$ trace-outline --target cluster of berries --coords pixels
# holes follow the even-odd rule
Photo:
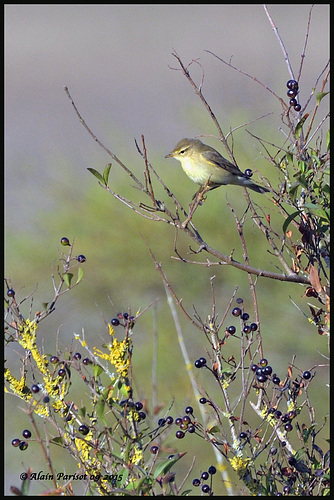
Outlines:
[[[25,451],[28,447],[28,443],[25,441],[18,438],[14,438],[11,443],[13,447],[18,447],[21,451]],[[31,431],[27,429],[26,429],[22,431],[22,434],[25,439],[29,439],[31,436]]]
[[[124,400],[119,403],[120,407],[125,407],[129,408],[130,407],[136,410],[137,412],[137,422],[139,422],[142,420],[146,419],[146,414],[143,410],[142,412],[143,407],[143,403],[140,401],[138,401],[134,403],[128,400]],[[81,434],[86,435],[88,434],[90,429],[87,425],[83,424],[78,427],[78,430]],[[121,414],[124,416],[124,413]]]
[[[181,417],[178,417],[174,420],[172,416],[168,416],[167,418],[160,418],[158,421],[158,427],[160,428],[166,425],[170,425],[173,423],[179,427],[175,434],[176,438],[180,439],[184,438],[186,432],[191,434],[196,432],[196,428],[197,424],[193,415],[193,409],[190,405],[185,408],[185,415]],[[156,454],[159,450],[158,446],[152,446],[150,449],[151,453]]]
[[[212,477],[215,473],[216,475],[217,470],[215,466],[211,465],[208,469],[207,471],[203,471],[201,474],[200,479],[199,478],[195,478],[192,482],[193,486],[198,487],[202,484],[201,489],[203,493],[206,493],[212,495]],[[205,483],[203,485],[203,481],[207,481],[210,476],[210,485],[209,485]]]
[[[111,319],[111,325],[116,327],[117,326],[121,324],[124,328],[128,325],[131,329],[133,327],[135,322],[135,317],[130,315],[126,312],[122,313],[118,313],[117,316]]]
[[[289,80],[286,85],[287,85],[288,91],[287,90],[287,95],[290,99],[289,104],[294,107],[294,110],[298,112],[301,110],[301,106],[298,102],[296,98],[297,95],[299,91],[299,85],[297,81],[293,80]]]
[[[232,311],[232,315],[235,317],[240,317],[243,322],[243,333],[247,334],[258,329],[258,325],[255,323],[248,324],[246,323],[249,319],[250,315],[246,312],[243,312],[241,308],[239,307],[235,307]],[[232,326],[227,327],[226,331],[231,335],[235,334],[236,330],[236,326],[230,325]],[[243,299],[239,299],[239,301],[241,300]]]

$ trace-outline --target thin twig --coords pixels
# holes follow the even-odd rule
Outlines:
[[[291,79],[295,79],[294,75],[286,49],[282,39],[281,38],[278,32],[278,29],[269,13],[267,6],[264,4],[263,6],[269,21],[281,47],[288,69]]]
[[[181,59],[178,55],[175,50],[172,54],[178,61],[184,74],[199,96],[205,107],[209,113],[219,133],[220,139],[224,145],[227,152],[231,159],[234,164],[236,163],[233,153],[227,142],[225,135],[222,130],[218,121],[212,109],[204,97],[201,90],[203,81],[203,76],[202,81],[200,86],[198,87],[190,75],[188,69],[184,65]]]

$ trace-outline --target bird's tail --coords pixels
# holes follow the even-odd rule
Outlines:
[[[253,190],[254,191],[263,194],[267,192],[270,192],[270,189],[263,187],[253,183],[251,183],[245,186],[246,187]]]

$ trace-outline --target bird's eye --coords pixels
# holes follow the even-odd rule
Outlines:
[[[184,149],[182,150],[180,150],[179,154],[184,154],[186,150]]]

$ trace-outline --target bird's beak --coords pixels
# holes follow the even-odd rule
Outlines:
[[[169,158],[174,156],[174,154],[172,153],[167,154],[164,158]]]

